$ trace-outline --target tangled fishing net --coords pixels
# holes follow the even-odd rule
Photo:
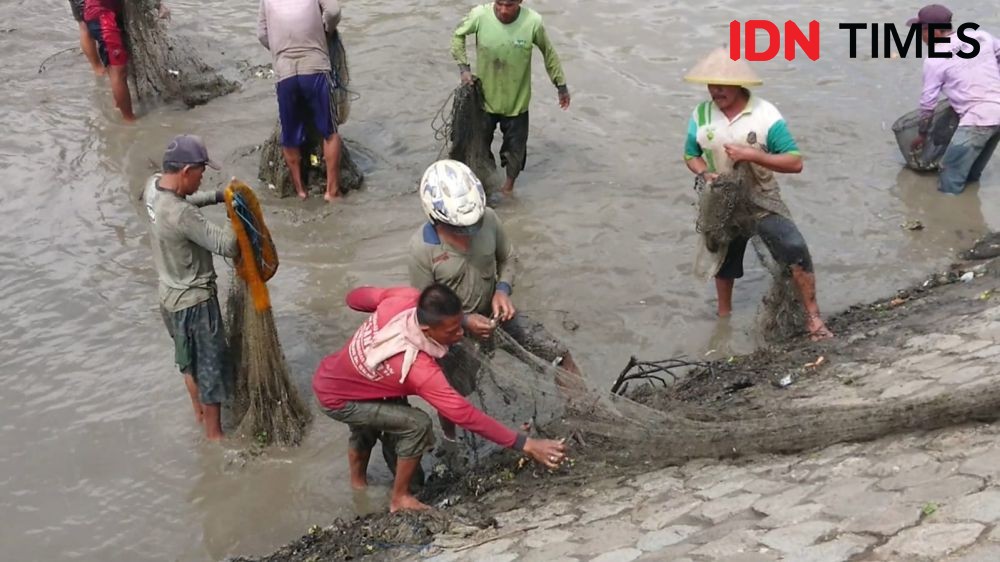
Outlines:
[[[358,95],[349,89],[350,75],[345,47],[339,30],[328,36],[328,48],[331,61],[331,103],[338,126],[345,123],[349,116],[352,102]],[[271,188],[281,198],[295,195],[295,188],[283,155],[281,141],[281,126],[279,119],[269,138],[262,144],[258,173],[259,179]],[[308,118],[306,124],[306,139],[301,148],[301,168],[303,185],[308,193],[323,194],[326,188],[326,166],[323,150],[323,139]],[[361,188],[364,180],[364,174],[355,162],[346,141],[341,143],[339,186],[342,193]]]
[[[492,180],[497,165],[491,149],[493,134],[492,122],[484,109],[481,82],[475,77],[473,83],[459,85],[446,100],[433,119],[432,126],[435,132],[435,140],[442,143],[437,159],[442,159],[446,153],[449,159],[462,162],[469,166],[483,184],[488,193],[492,193],[494,186]],[[446,108],[451,103],[450,111]]]
[[[214,98],[233,92],[238,88],[238,84],[224,78],[202,60],[186,42],[175,40],[168,36],[165,21],[159,16],[160,0],[129,0],[122,3],[125,42],[130,57],[128,67],[130,77],[135,86],[135,95],[140,99],[160,99],[167,102],[179,101],[190,107],[203,104]]]
[[[240,256],[237,262],[228,301],[227,314],[230,348],[236,368],[236,394],[233,404],[233,416],[239,421],[237,432],[241,437],[252,439],[259,445],[297,445],[304,435],[311,416],[309,409],[301,400],[291,380],[274,321],[266,282],[275,274],[278,266],[277,253],[263,219],[259,204],[253,191],[246,185],[234,180],[225,190],[227,211],[239,242]]]
[[[757,232],[756,223],[769,212],[788,217],[790,213],[776,192],[766,195],[759,194],[753,187],[757,181],[753,167],[749,163],[741,162],[735,165],[731,173],[721,174],[713,181],[707,183],[702,177],[696,178],[695,189],[698,195],[696,229],[702,236],[703,248],[712,258],[711,275],[718,271],[725,259],[728,245],[737,238],[748,238],[758,258],[771,275],[771,284],[759,307],[756,321],[758,334],[766,341],[781,341],[800,333],[805,317],[791,278],[790,269],[776,262]],[[695,269],[706,273],[700,265]]]
[[[923,147],[919,150],[915,151],[910,147],[918,135],[921,113],[919,109],[902,116],[892,126],[899,148],[906,162],[906,166],[917,171],[937,171],[940,167],[940,161],[959,123],[959,116],[950,105],[947,100],[941,100],[936,107],[933,114],[930,129]]]
[[[934,429],[974,420],[996,419],[1000,408],[1000,385],[984,385],[962,388],[932,396],[885,400],[873,399],[854,404],[834,406],[801,406],[778,399],[767,403],[713,403],[682,399],[670,390],[674,382],[718,377],[738,381],[741,367],[722,362],[706,363],[687,361],[682,358],[649,362],[630,360],[610,392],[593,389],[566,391],[567,382],[576,376],[533,356],[499,330],[494,337],[504,339],[503,348],[518,349],[516,361],[505,353],[476,353],[479,390],[469,399],[488,414],[515,428],[529,422],[540,437],[557,438],[572,435],[577,450],[602,442],[610,445],[610,452],[646,464],[675,464],[698,458],[727,458],[766,453],[789,454],[818,449],[842,442],[866,441],[905,431]],[[483,462],[497,447],[467,431],[461,434],[470,466]]]

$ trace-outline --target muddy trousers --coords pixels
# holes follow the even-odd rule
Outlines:
[[[964,191],[966,184],[979,181],[981,175],[1000,141],[1000,125],[995,126],[961,126],[957,128],[942,158],[938,190],[944,193],[958,194]]]
[[[757,221],[756,228],[756,233],[766,245],[771,255],[776,262],[784,266],[801,266],[805,271],[810,272],[814,269],[810,254],[804,238],[793,221],[787,218],[775,214],[771,214]],[[738,279],[744,276],[743,264],[746,248],[749,238],[745,237],[739,237],[731,241],[727,249],[725,259],[716,277],[723,279]]]
[[[484,135],[485,153],[492,157],[492,146],[495,130],[498,124],[502,134],[502,144],[500,150],[500,161],[506,172],[507,178],[516,179],[525,166],[526,162],[528,133],[529,129],[529,115],[527,111],[515,117],[508,117],[497,114],[487,114],[490,130],[488,134]]]

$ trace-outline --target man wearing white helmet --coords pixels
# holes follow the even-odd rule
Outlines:
[[[580,374],[567,348],[546,331],[542,325],[517,312],[511,300],[518,259],[514,248],[499,218],[494,211],[486,206],[486,196],[481,182],[465,164],[452,160],[441,160],[431,165],[424,174],[419,188],[423,209],[429,220],[410,238],[409,273],[412,286],[422,289],[436,282],[450,287],[462,300],[465,315],[464,328],[475,337],[487,340],[498,326],[531,353],[570,372]],[[440,362],[449,381],[461,395],[467,396],[475,390],[474,369],[460,369],[461,365],[474,364],[460,346],[455,346]],[[442,418],[442,425],[448,438],[454,438],[454,425]]]

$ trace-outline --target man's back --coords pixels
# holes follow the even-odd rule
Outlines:
[[[955,34],[949,35],[950,43],[935,47],[936,52],[952,52],[951,58],[926,58],[924,62],[924,79],[941,85],[941,91],[961,118],[960,126],[983,126],[1000,125],[1000,42],[990,34],[980,30],[966,32],[966,35],[977,40],[980,45],[980,52],[974,58],[963,58],[956,55],[961,51],[970,52],[972,47],[958,39]],[[925,90],[922,107],[936,103],[936,92]],[[932,101],[931,93],[935,94]]]
[[[324,20],[327,26],[334,25],[339,20],[340,8],[336,0],[261,0],[259,11],[258,28],[258,38],[271,52],[274,58],[274,69],[279,80],[293,76],[330,72],[330,61]]]

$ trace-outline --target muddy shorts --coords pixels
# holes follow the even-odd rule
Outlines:
[[[512,319],[500,326],[514,341],[530,353],[550,364],[559,362],[569,353],[568,349],[545,329],[544,325],[521,313],[517,313]],[[468,338],[459,345],[452,346],[444,357],[438,359],[438,363],[452,387],[463,396],[470,396],[477,387],[476,378],[479,370],[480,362],[474,353],[468,351],[478,345],[472,340]],[[502,349],[516,356],[513,351],[501,345]]]
[[[217,298],[214,296],[208,300],[188,308],[172,313],[160,308],[168,332],[174,341],[175,361],[181,373],[191,375],[197,383],[200,402],[204,404],[220,404],[230,397],[233,384],[222,317]]]
[[[84,18],[83,14],[84,8],[84,0],[69,0],[69,2],[74,19],[78,22],[84,22]]]
[[[332,101],[333,84],[329,73],[316,73],[316,74],[292,76],[279,81],[276,86],[279,109],[279,119],[281,127],[281,143],[283,147],[301,147],[306,141],[307,125],[311,125],[323,139],[327,139],[337,132],[335,110]]]
[[[785,266],[801,266],[805,271],[810,272],[814,269],[810,254],[804,238],[793,221],[780,215],[771,214],[759,220],[756,226],[757,234],[765,244],[773,258],[776,262]],[[735,279],[742,278],[744,274],[743,263],[747,244],[750,240],[745,237],[739,237],[730,242],[725,259],[716,277],[723,279]]]
[[[348,425],[350,429],[349,446],[352,450],[364,452],[372,450],[379,439],[383,440],[383,449],[390,447],[398,458],[411,458],[420,457],[433,447],[434,437],[431,418],[423,411],[409,405],[405,398],[392,399],[368,401],[349,401],[340,410],[323,409],[324,413],[331,418]],[[387,462],[391,455],[386,455]]]
[[[490,121],[490,131],[484,138],[485,147],[484,154],[492,154],[492,144],[496,126],[499,124],[502,135],[502,144],[500,150],[500,157],[501,165],[505,168],[507,177],[515,179],[526,166],[527,144],[529,129],[529,114],[527,111],[515,117],[508,117],[497,114],[488,114]]]
[[[117,14],[111,10],[102,9],[96,19],[88,19],[86,23],[91,36],[97,43],[99,55],[104,66],[123,66],[127,64],[128,56],[124,42],[121,21]]]

